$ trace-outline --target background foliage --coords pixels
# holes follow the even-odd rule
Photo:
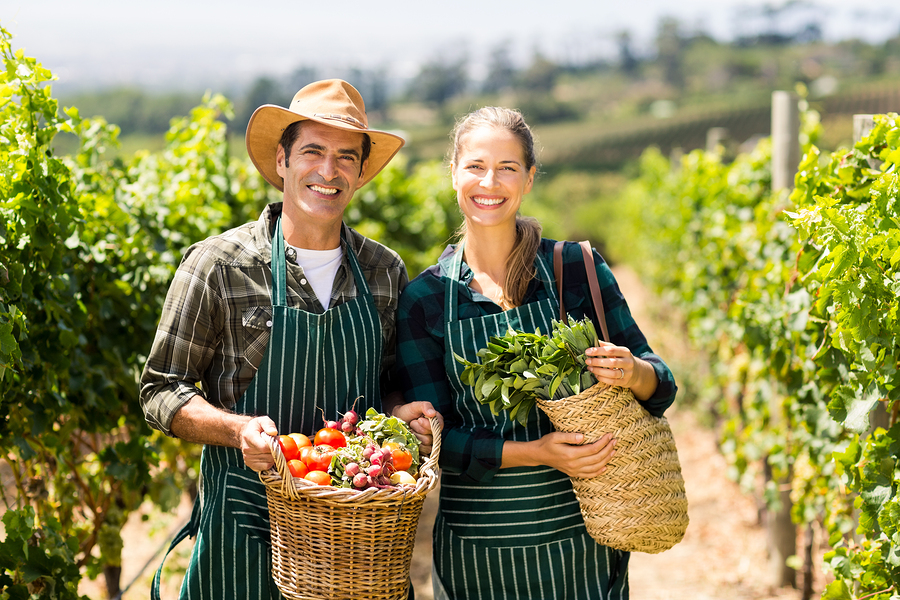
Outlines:
[[[876,128],[855,146],[823,156],[814,144],[820,130],[816,113],[803,113],[803,156],[793,192],[772,190],[769,141],[727,163],[719,151],[695,151],[674,162],[649,149],[642,158],[639,174],[612,213],[619,215],[606,232],[612,254],[638,266],[685,317],[691,341],[708,357],[709,369],[684,376],[696,387],[705,413],[713,415],[736,477],[752,490],[757,481],[767,481],[762,494],[773,510],[781,501],[777,482],[789,482],[793,522],[821,529],[831,548],[825,558],[835,578],[823,598],[898,598],[900,578],[897,496],[900,429],[897,422],[898,310],[900,235],[897,209],[900,126],[896,114],[878,116]]]

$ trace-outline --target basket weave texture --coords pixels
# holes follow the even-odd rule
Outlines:
[[[572,477],[571,481],[588,531],[595,541],[616,549],[633,552],[657,553],[667,550],[682,540],[688,525],[687,498],[674,440],[667,419],[650,415],[637,401],[629,389],[599,383],[576,395],[553,401],[537,400],[538,407],[546,413],[557,430],[565,432],[580,432],[585,434],[585,443],[590,443],[610,432],[617,441],[616,452],[608,464],[605,474],[589,479]]]
[[[377,600],[407,599],[410,582],[410,569],[418,521],[427,495],[438,483],[437,465],[440,449],[441,422],[433,418],[430,422],[434,439],[432,451],[420,466],[416,485],[403,485],[388,489],[371,488],[360,490],[322,486],[291,475],[276,438],[272,437],[270,443],[276,467],[258,475],[265,486],[270,518],[273,579],[284,597],[290,600],[370,599]]]

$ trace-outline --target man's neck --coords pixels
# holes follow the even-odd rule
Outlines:
[[[282,215],[282,229],[284,237],[286,243],[294,247],[312,250],[331,250],[340,246],[340,236],[342,221],[324,224],[316,223],[297,223],[287,215]]]

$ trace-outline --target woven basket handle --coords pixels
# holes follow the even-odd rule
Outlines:
[[[280,489],[285,496],[298,500],[301,496],[294,486],[293,479],[278,440],[278,436],[271,436],[263,432],[262,435],[269,445],[275,462],[274,469],[279,474],[282,484]],[[429,419],[433,437],[432,451],[419,468],[420,475],[427,469],[437,471],[437,464],[440,456],[442,423],[436,416]],[[315,484],[308,482],[311,486]]]
[[[581,248],[595,312],[598,319],[604,341],[611,341],[606,321],[604,308],[591,247],[587,240],[579,242]],[[554,246],[554,271],[556,278],[560,310],[560,321],[564,323],[567,321],[563,300],[563,280],[562,253],[564,242],[559,240]]]

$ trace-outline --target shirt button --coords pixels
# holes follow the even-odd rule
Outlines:
[[[307,279],[304,278],[300,280],[301,285],[306,285],[307,283]]]
[[[270,328],[272,327],[273,323],[271,320],[269,320],[266,322],[266,326]]]

